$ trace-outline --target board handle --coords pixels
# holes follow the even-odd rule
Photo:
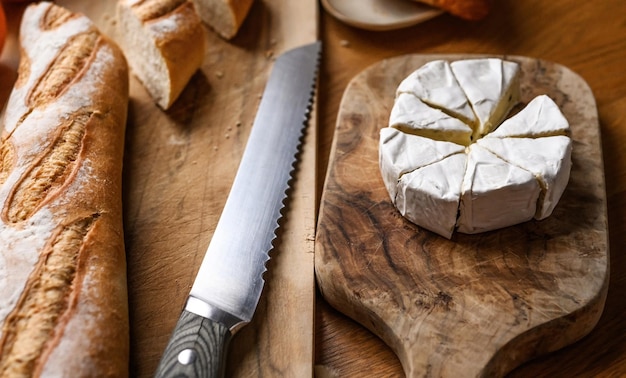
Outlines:
[[[197,377],[216,378],[224,376],[225,363],[228,346],[232,335],[229,329],[226,325],[188,311],[183,310],[159,364],[155,376],[159,378],[182,377]]]

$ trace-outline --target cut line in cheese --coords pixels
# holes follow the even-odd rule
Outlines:
[[[461,60],[452,62],[433,61],[416,70],[400,83],[389,119],[389,127],[381,128],[379,148],[379,164],[384,183],[395,206],[404,217],[421,227],[451,239],[455,230],[469,234],[494,230],[534,219],[541,220],[551,215],[568,183],[571,167],[572,142],[569,136],[569,125],[559,108],[549,96],[541,95],[531,100],[523,109],[509,119],[503,120],[519,100],[520,71],[518,63],[494,58]],[[466,95],[465,103],[470,105],[477,120],[469,120],[458,110],[463,101],[458,99],[459,89]]]
[[[464,175],[459,212],[458,231],[471,234],[488,231],[517,224],[532,219],[535,214],[537,201],[541,190],[538,182],[533,174],[528,171],[506,162],[477,144],[473,144],[469,149],[467,168]]]
[[[384,181],[392,198],[396,197],[397,182],[406,174],[439,161],[453,154],[464,153],[465,149],[463,146],[453,143],[444,141],[440,141],[405,133],[393,128],[384,128],[381,130],[379,162],[383,173],[385,176]]]
[[[471,144],[472,128],[460,120],[451,116],[436,108],[431,107],[412,94],[408,93],[400,93],[391,112],[390,117],[389,126],[400,130],[404,132],[432,139],[452,142],[463,145]]]
[[[473,140],[476,140],[492,131],[504,118],[518,101],[520,97],[519,88],[520,69],[518,63],[493,58],[488,59],[471,59],[455,61],[450,64],[452,70],[468,99],[478,120],[478,126],[474,131]]]
[[[569,123],[563,115],[558,107],[551,98],[545,95],[540,95],[531,100],[523,110],[505,121],[492,132],[484,137],[489,138],[520,137],[534,138],[561,135],[567,135],[569,132]]]
[[[538,180],[542,190],[535,217],[537,219],[543,219],[551,215],[566,186],[571,168],[571,159],[572,143],[570,138],[566,136],[551,136],[538,138],[484,138],[478,141],[477,144],[493,153],[502,159],[532,173]]]
[[[438,60],[427,63],[412,73],[398,85],[397,95],[404,93],[412,94],[425,103],[433,107],[441,110],[469,125],[477,125],[477,119],[467,97],[453,73],[449,62],[444,60]]]
[[[398,209],[403,216],[417,224],[422,224],[426,228],[448,238],[452,236],[455,228],[462,184],[466,167],[467,157],[466,153],[458,153],[421,168],[402,176],[398,182],[395,202]],[[412,206],[413,203],[420,203],[420,207]]]

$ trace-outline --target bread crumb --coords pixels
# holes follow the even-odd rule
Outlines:
[[[224,74],[223,71],[216,71],[215,74],[218,79],[219,79],[223,78]]]
[[[340,46],[345,47],[350,47],[350,42],[347,40],[341,40],[340,42]]]

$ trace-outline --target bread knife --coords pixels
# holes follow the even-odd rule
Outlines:
[[[264,285],[263,275],[287,195],[302,138],[309,119],[313,101],[321,52],[320,41],[286,51],[276,59],[267,83],[235,178],[223,210],[182,312],[157,368],[156,377],[223,377],[228,344],[233,334],[252,319]]]

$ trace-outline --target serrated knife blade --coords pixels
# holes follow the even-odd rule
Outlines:
[[[223,377],[226,353],[231,335],[252,319],[264,285],[263,275],[275,237],[304,130],[307,126],[314,94],[321,51],[321,42],[317,42],[287,51],[276,59],[267,83],[232,187],[183,311],[177,323],[157,369],[156,377]]]

